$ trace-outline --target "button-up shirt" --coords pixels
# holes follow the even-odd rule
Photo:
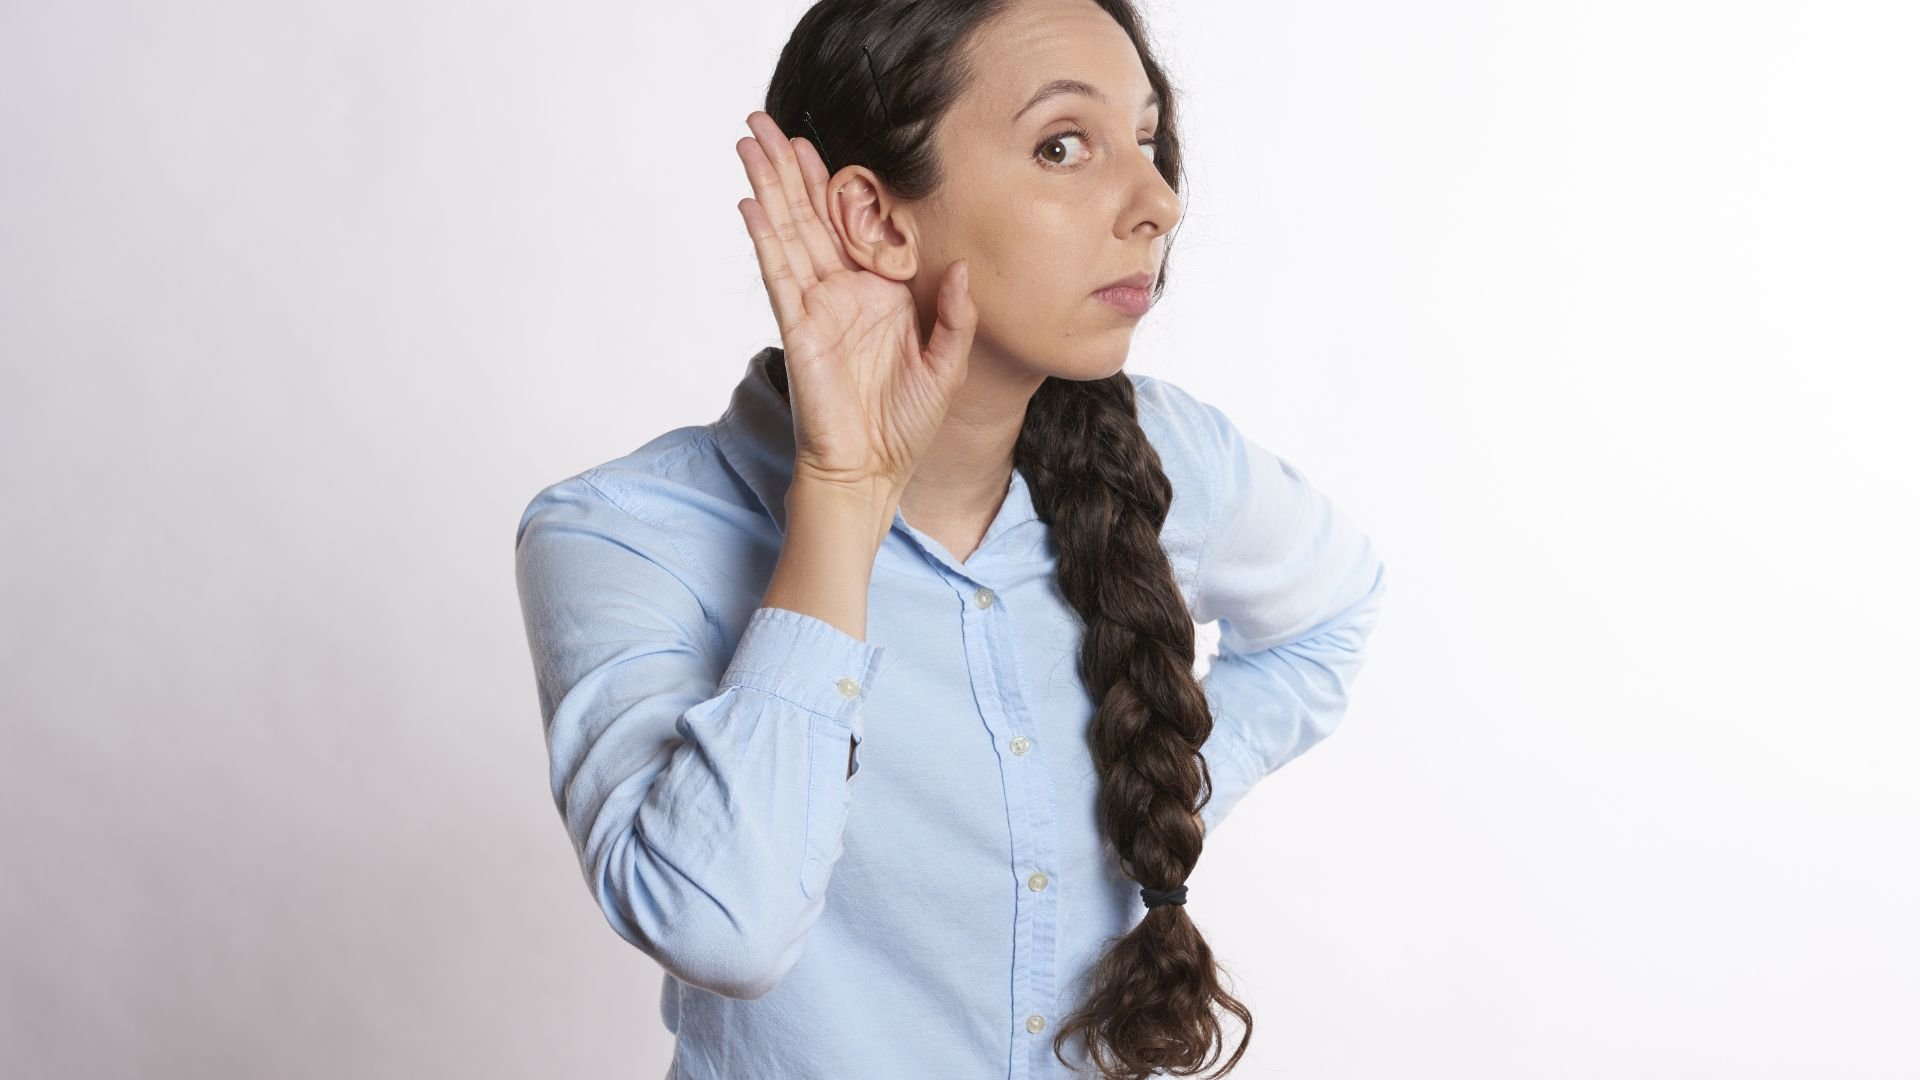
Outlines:
[[[660,1015],[676,1039],[669,1080],[865,1080],[1071,1077],[1052,1055],[1056,1024],[1084,995],[1088,972],[1106,942],[1146,915],[1138,886],[1096,832],[1096,777],[1085,739],[1095,706],[1077,674],[1081,624],[1055,588],[1056,552],[1017,468],[983,540],[963,561],[897,512],[874,560],[864,641],[808,614],[760,604],[781,548],[794,451],[792,417],[765,372],[772,348],[756,353],[717,421],[669,430],[628,454],[547,486],[527,506],[516,533],[517,580],[549,754],[551,790],[591,894],[615,932],[664,968]],[[1202,820],[1211,833],[1253,785],[1327,736],[1343,715],[1383,593],[1383,564],[1366,536],[1292,465],[1246,438],[1222,411],[1161,378],[1132,373],[1140,423],[1174,488],[1161,540],[1195,623],[1219,622],[1219,644],[1202,682],[1215,724],[1203,749],[1214,789]],[[1084,1046],[1073,1040],[1067,1058],[1085,1067]]]

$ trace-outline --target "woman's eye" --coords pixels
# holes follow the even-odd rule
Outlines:
[[[1043,165],[1055,168],[1067,167],[1064,161],[1053,160],[1052,147],[1065,144],[1069,140],[1085,140],[1089,138],[1088,133],[1081,130],[1070,130],[1048,138],[1036,148],[1036,156],[1040,158]]]
[[[1052,148],[1056,145],[1063,145],[1069,140],[1087,141],[1090,137],[1089,133],[1080,129],[1071,129],[1046,139],[1035,149],[1035,156],[1040,159],[1043,165],[1052,169],[1064,169],[1074,167],[1063,160],[1055,160]],[[1155,158],[1160,139],[1157,134],[1143,141],[1138,144],[1146,149],[1145,154],[1151,161]]]

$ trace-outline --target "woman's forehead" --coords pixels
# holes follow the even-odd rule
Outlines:
[[[1134,43],[1106,12],[1087,0],[1065,3],[1048,2],[1018,7],[984,31],[969,54],[974,77],[958,104],[974,122],[1002,128],[1031,119],[1045,107],[1040,101],[1076,94],[1091,107],[1123,111],[1134,108],[1152,92]]]

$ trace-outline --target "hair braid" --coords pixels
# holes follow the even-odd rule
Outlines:
[[[1196,814],[1211,796],[1211,776],[1199,750],[1212,730],[1212,712],[1194,673],[1195,627],[1159,537],[1173,494],[1157,452],[1139,425],[1132,379],[1123,372],[1090,382],[1049,378],[1034,395],[1015,447],[1015,463],[1027,477],[1038,517],[1054,530],[1059,591],[1085,624],[1078,671],[1096,706],[1087,741],[1100,784],[1096,815],[1102,832],[1135,880],[1147,888],[1168,889],[1183,883],[1201,855],[1203,830]],[[1102,1075],[1135,1080],[1158,1070],[1194,1073],[1214,1062],[1225,1039],[1212,1003],[1238,1016],[1251,1035],[1251,1011],[1221,986],[1213,954],[1181,904],[1149,908],[1144,919],[1113,942],[1093,970],[1089,997],[1059,1026],[1055,1051],[1072,1035],[1085,1032],[1089,1055]],[[1245,1037],[1222,1072],[1232,1069],[1245,1049]]]

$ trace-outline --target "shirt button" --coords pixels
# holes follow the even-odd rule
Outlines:
[[[985,608],[991,606],[995,599],[995,595],[991,589],[981,588],[973,596],[978,607]]]
[[[1010,741],[1010,749],[1016,755],[1023,755],[1027,753],[1031,744],[1028,738],[1023,735],[1017,736]]]
[[[1044,1017],[1038,1014],[1034,1014],[1029,1016],[1026,1020],[1026,1027],[1029,1032],[1038,1033],[1042,1031],[1045,1027],[1046,1022]]]
[[[849,677],[843,677],[837,681],[839,692],[844,696],[850,698],[857,696],[860,692],[861,686],[857,681]]]
[[[1043,890],[1047,887],[1048,881],[1047,875],[1040,872],[1036,872],[1029,877],[1028,884],[1030,890],[1037,891]]]

